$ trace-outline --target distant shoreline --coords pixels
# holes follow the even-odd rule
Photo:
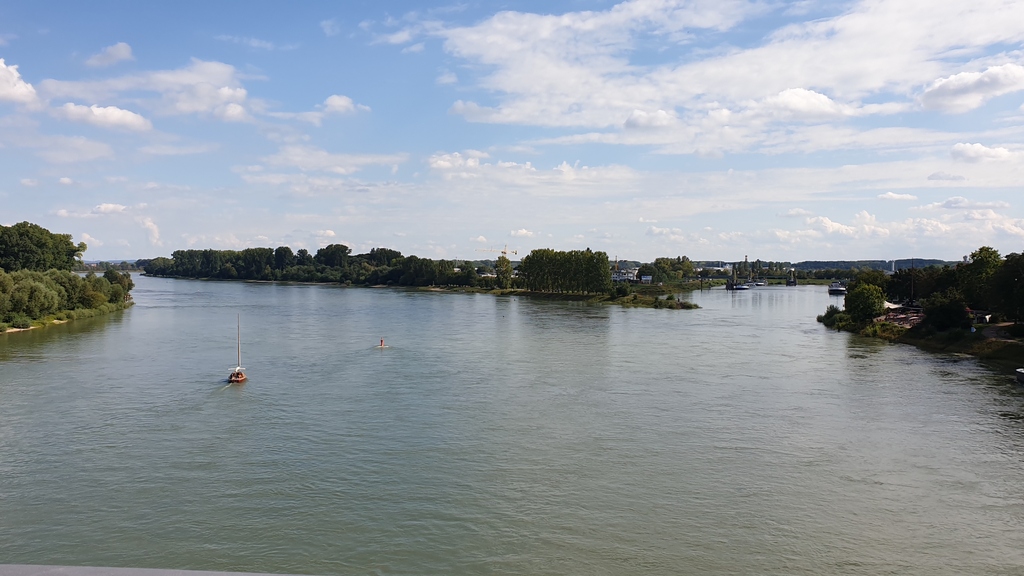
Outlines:
[[[670,295],[697,290],[697,286],[680,287],[677,291],[665,286],[638,285],[648,287],[649,293],[633,293],[620,297],[614,297],[608,294],[586,294],[530,291],[523,289],[508,289],[459,286],[424,286],[374,285],[349,284],[334,282],[314,282],[238,279],[210,278],[194,278],[178,276],[164,276],[145,273],[142,276],[180,280],[187,280],[273,284],[338,286],[349,288],[394,288],[427,292],[485,294],[500,296],[522,296],[540,299],[582,302],[597,304],[611,304],[634,308],[685,309],[697,309],[701,307],[692,302],[659,298],[658,295]]]

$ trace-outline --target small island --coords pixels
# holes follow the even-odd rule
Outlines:
[[[107,269],[102,276],[90,272],[84,276],[71,272],[74,268],[82,266],[81,259],[86,247],[85,243],[73,244],[70,234],[56,234],[35,224],[22,222],[9,227],[0,226],[0,332],[29,329],[112,312],[128,308],[133,304],[130,292],[134,286],[130,273]]]
[[[693,264],[684,257],[657,259],[654,264],[645,264],[639,267],[641,274],[650,268],[650,278],[655,274],[679,280],[671,286],[655,286],[613,281],[613,267],[606,252],[587,250],[558,251],[551,249],[534,249],[515,266],[504,251],[495,261],[439,260],[402,255],[399,251],[386,248],[375,248],[364,254],[352,254],[350,248],[341,244],[331,244],[312,254],[304,249],[294,251],[285,245],[277,248],[250,248],[242,250],[176,250],[171,256],[137,261],[149,276],[218,280],[276,281],[312,283],[332,283],[350,286],[383,287],[390,286],[426,288],[432,290],[522,295],[543,298],[665,309],[695,309],[698,305],[677,298],[676,293],[694,289],[702,283],[683,281],[687,274],[692,276]]]

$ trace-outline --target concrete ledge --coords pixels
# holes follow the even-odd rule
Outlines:
[[[160,569],[95,567],[85,567],[42,565],[0,564],[0,576],[244,576],[281,576],[266,574],[233,572]]]

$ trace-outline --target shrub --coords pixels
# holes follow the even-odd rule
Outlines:
[[[2,333],[6,332],[9,327],[8,324],[1,322],[0,323],[0,333]]]
[[[21,329],[26,329],[32,327],[32,322],[30,318],[26,316],[22,315],[17,315],[11,319],[10,324],[11,327]]]

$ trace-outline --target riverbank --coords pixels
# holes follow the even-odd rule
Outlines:
[[[1012,374],[1015,369],[1024,366],[1024,342],[1018,339],[993,335],[991,331],[977,328],[974,333],[964,330],[951,330],[939,332],[916,326],[902,334],[896,341],[902,343],[911,344],[925,351],[949,354],[962,354],[974,356],[1000,370]]]
[[[118,304],[110,303],[103,304],[99,308],[67,310],[32,321],[29,326],[10,326],[4,323],[0,323],[0,334],[7,333],[23,332],[39,328],[67,323],[73,320],[96,317],[127,309],[134,305],[133,300]]]

